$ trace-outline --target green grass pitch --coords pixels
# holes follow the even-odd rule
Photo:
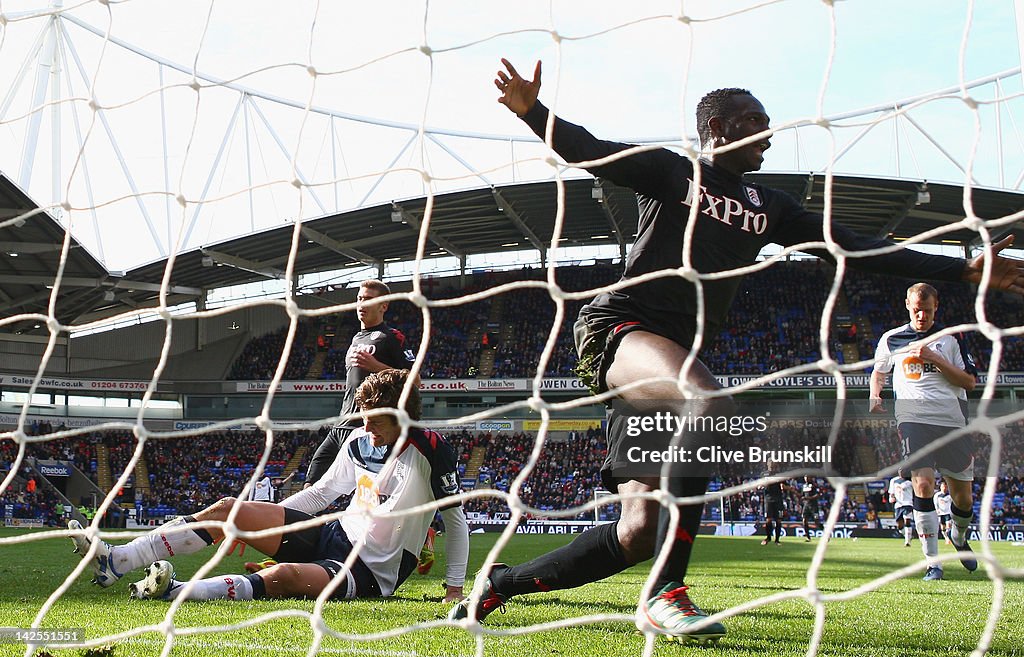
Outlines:
[[[924,656],[968,655],[976,648],[995,588],[982,569],[971,576],[955,561],[946,563],[946,581],[925,583],[915,574],[851,601],[828,603],[820,655],[879,655]],[[780,545],[761,546],[758,538],[720,538],[704,536],[697,543],[689,580],[695,602],[715,611],[778,592],[804,587],[815,544],[791,539]],[[659,639],[654,653],[659,656],[685,654],[757,657],[806,654],[813,627],[813,608],[805,601],[787,601],[763,607],[726,620],[729,633],[717,646],[680,646]],[[29,543],[0,545],[0,626],[29,626],[41,605],[78,562],[67,538],[53,538]],[[508,630],[585,615],[608,613],[631,614],[648,569],[640,565],[607,580],[574,590],[540,594],[510,601],[506,614],[493,613],[486,624],[490,629]],[[169,603],[129,601],[126,584],[139,578],[134,573],[108,590],[98,589],[83,575],[55,605],[41,625],[51,628],[84,627],[89,639],[163,622]],[[329,603],[324,613],[325,622],[336,631],[366,634],[442,618],[449,607],[442,602],[443,556],[428,577],[413,575],[392,599]],[[612,622],[553,630],[522,636],[484,638],[484,655],[528,656],[640,655],[644,639],[630,622]],[[313,635],[306,618],[288,616],[237,631],[179,637],[172,654],[202,657],[304,655]],[[906,549],[899,539],[837,539],[828,546],[828,555],[819,577],[819,587],[825,594],[846,591],[922,558],[918,545]],[[475,639],[461,628],[433,628],[383,640],[357,642],[326,638],[319,654],[403,657],[475,654]],[[231,624],[283,609],[313,610],[312,601],[264,601],[237,603],[217,602],[185,603],[174,619],[176,627]],[[1007,581],[1004,606],[989,655],[1024,655],[1024,581]],[[502,555],[503,561],[520,562],[566,542],[570,537],[516,536]],[[159,632],[150,632],[119,642],[109,654],[114,656],[159,654],[164,642]],[[997,542],[992,548],[1005,567],[1024,568],[1024,547]],[[470,571],[476,571],[497,535],[473,535]],[[178,576],[190,576],[209,554],[175,560]],[[243,558],[228,556],[214,572],[241,572]],[[0,655],[23,655],[25,646],[0,644]],[[50,649],[52,656],[88,655],[83,649]],[[0,536],[13,536],[16,531],[0,529]]]

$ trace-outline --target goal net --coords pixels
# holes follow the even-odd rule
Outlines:
[[[674,533],[680,507],[702,502],[722,528],[743,516],[742,502],[766,483],[803,472],[717,472],[716,484],[699,498],[677,498],[662,490],[631,497],[597,490],[560,508],[538,509],[524,502],[530,477],[543,464],[554,417],[611,402],[616,392],[565,399],[547,391],[545,373],[566,363],[573,313],[597,293],[628,288],[624,282],[578,286],[566,266],[621,257],[635,236],[619,232],[621,216],[604,204],[609,229],[586,237],[575,229],[570,184],[587,176],[579,163],[566,163],[499,105],[491,81],[504,56],[525,73],[544,60],[543,103],[601,136],[639,145],[608,160],[663,147],[696,161],[701,155],[693,109],[703,93],[723,86],[749,87],[772,115],[772,144],[763,169],[799,175],[808,207],[863,232],[904,237],[892,250],[946,242],[946,253],[972,258],[1020,227],[1024,154],[1019,127],[1023,90],[1010,9],[976,5],[892,7],[890,3],[677,2],[526,3],[506,12],[466,2],[354,8],[350,3],[247,3],[244,9],[223,3],[8,2],[0,6],[1,174],[39,207],[0,214],[5,284],[35,284],[31,301],[3,294],[2,333],[34,336],[41,354],[0,438],[9,468],[0,481],[0,494],[17,495],[30,452],[60,458],[60,445],[119,435],[117,446],[93,445],[113,468],[96,517],[119,512],[118,495],[149,459],[190,449],[219,450],[227,430],[245,424],[249,470],[222,485],[224,494],[244,497],[294,451],[296,432],[312,433],[340,419],[331,410],[299,422],[276,419],[270,410],[297,360],[310,322],[354,312],[354,302],[299,303],[321,287],[372,277],[412,280],[391,299],[420,323],[414,371],[424,374],[432,353],[448,352],[446,314],[478,302],[540,295],[549,322],[532,337],[527,388],[516,401],[432,424],[457,425],[532,413],[540,423],[519,468],[503,487],[494,479],[463,493],[463,501],[494,499],[508,506],[508,524],[486,556],[482,572],[498,561],[526,516],[613,521],[624,499],[646,497],[670,509]],[[679,247],[684,265],[640,278],[675,277],[699,290],[694,357],[706,362],[732,396],[825,379],[821,399],[854,399],[847,377],[865,377],[871,354],[847,361],[836,333],[842,305],[861,290],[897,290],[886,303],[901,304],[905,281],[852,277],[856,259],[877,254],[845,252],[827,230],[824,242],[764,250],[752,265],[713,274],[693,269],[691,231]],[[393,653],[388,640],[447,627],[480,656],[494,643],[586,624],[643,629],[642,655],[654,654],[657,638],[640,609],[650,581],[630,594],[637,611],[596,609],[581,616],[503,628],[444,620],[441,608],[403,627],[351,632],[337,603],[253,605],[224,618],[196,615],[181,601],[80,644],[92,648],[159,635],[163,654],[195,644],[229,652],[247,647],[221,638],[233,631],[300,621],[313,638],[298,651]],[[994,506],[1017,446],[1005,438],[1024,422],[1013,388],[998,389],[1008,356],[1020,362],[1021,298],[982,291],[992,273],[987,268],[956,316],[945,306],[946,333],[971,331],[985,358],[969,431],[979,436],[981,493],[976,552],[990,587],[973,612],[985,618],[975,641],[977,655],[1009,640],[999,621],[1007,588],[1024,570],[1003,562],[993,544]],[[190,325],[265,306],[287,314],[260,404],[230,420],[156,432],[146,427],[168,381],[175,333]],[[133,418],[33,432],[34,399],[56,377],[53,358],[71,336],[144,322],[161,327],[145,358],[155,362]],[[786,292],[789,260],[811,249],[827,252],[835,262],[809,315],[777,318],[777,329],[737,348],[774,352],[790,326],[811,317],[813,343],[807,358],[766,360],[761,371],[730,375],[705,324],[704,285],[721,278],[775,276],[773,289]],[[879,563],[878,576],[855,586],[829,585],[824,570],[835,542],[820,541],[808,561],[804,587],[756,593],[712,615],[722,621],[791,600],[814,622],[805,642],[808,656],[821,650],[829,606],[860,598],[924,571],[924,560],[897,569]],[[449,192],[478,189],[521,237],[492,245],[510,256],[466,254],[457,239],[498,229],[472,214],[460,230],[442,203]],[[177,276],[190,254],[208,267],[231,267],[269,281],[242,300],[190,294]],[[84,285],[67,272],[78,248],[89,252],[110,276],[101,286],[104,302],[126,301],[115,316],[60,311]],[[832,496],[819,531],[832,536],[866,482],[894,476],[899,457],[868,471],[828,470]],[[84,562],[37,597],[17,623],[41,628],[72,624],[69,588],[88,568]],[[453,294],[435,292],[432,271],[496,268],[539,264],[543,275],[494,280]],[[284,248],[258,262],[231,256],[215,247],[239,236],[267,233],[283,226],[290,230]],[[380,206],[415,235],[412,248],[389,248],[357,210]],[[124,273],[156,261],[165,268],[150,303],[133,309]],[[553,207],[512,205],[502,190],[527,181],[555,187]],[[0,555],[67,536],[60,530],[8,532],[0,537]],[[218,572],[240,536],[231,516],[221,543],[194,577]],[[846,197],[866,175],[895,181],[850,212]],[[309,220],[351,212],[351,234],[329,237],[308,227]],[[62,231],[51,244],[23,244],[16,231],[51,219]],[[941,194],[961,200],[958,216],[938,226],[927,206]],[[302,271],[300,253],[322,246],[352,270],[322,263]],[[96,520],[88,535],[117,543],[144,531],[101,529]],[[682,382],[698,361],[688,359],[678,380],[682,397],[702,396]],[[595,180],[591,198],[601,202],[617,192]],[[824,443],[842,451],[837,429],[824,431]],[[104,611],[118,616],[128,601],[111,598]],[[735,304],[756,324],[758,305]],[[840,188],[839,172],[860,174]],[[55,258],[25,262],[49,248]],[[652,561],[654,573],[668,557],[666,550]]]

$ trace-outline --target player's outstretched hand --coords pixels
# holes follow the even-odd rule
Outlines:
[[[503,58],[501,60],[507,71],[498,70],[494,84],[503,95],[497,100],[520,117],[526,114],[533,106],[537,99],[541,85],[541,62],[537,60],[533,80],[525,80],[507,59]]]
[[[1012,245],[1015,239],[1010,235],[992,245],[993,260],[989,288],[1011,292],[1018,294],[1024,294],[1024,261],[1004,257],[999,255],[1000,251]],[[983,253],[968,261],[962,277],[965,281],[977,284],[981,283],[986,253]]]
[[[881,399],[879,398],[871,398],[870,403],[869,412],[878,414],[888,412],[885,408]]]

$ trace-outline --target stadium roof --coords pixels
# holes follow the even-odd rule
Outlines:
[[[544,249],[551,241],[556,216],[557,187],[548,181],[448,193],[435,197],[426,253],[429,257],[491,253],[509,249]],[[414,259],[426,198],[418,198],[312,219],[302,224],[295,271],[300,274],[337,270],[353,263],[380,267],[386,262]],[[963,219],[963,187],[906,180],[835,176],[832,189],[833,214],[837,221],[860,233],[906,239]],[[207,290],[274,278],[283,279],[293,233],[292,223],[180,254],[175,263],[168,300],[169,306],[200,298]],[[125,272],[109,272],[73,239],[56,305],[56,316],[63,324],[77,324],[135,309],[156,306],[167,260],[162,260]],[[46,314],[65,229],[47,213],[40,213],[0,228],[0,318],[28,312]],[[566,213],[560,246],[617,244],[624,251],[637,230],[637,207],[632,191],[588,178],[565,181]],[[761,173],[748,176],[753,180],[788,192],[815,211],[824,208],[824,175]],[[1024,208],[1024,193],[975,188],[970,191],[975,214],[986,220],[1010,215]],[[37,208],[35,204],[8,179],[0,175],[0,222]],[[962,227],[926,240],[932,244],[976,245],[978,234]],[[0,326],[0,333],[45,333],[45,324],[34,318]],[[1018,245],[1024,245],[1024,226],[1019,222],[1012,228]],[[1009,228],[993,234],[1001,238]]]

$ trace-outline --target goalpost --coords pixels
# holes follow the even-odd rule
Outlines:
[[[544,97],[555,111],[616,125],[616,113],[630,114],[646,148],[663,144],[694,159],[699,156],[692,119],[694,97],[703,86],[729,82],[702,78],[716,60],[696,61],[692,53],[708,39],[730,45],[715,51],[732,74],[758,67],[755,55],[788,47],[761,40],[767,27],[782,30],[780,2],[746,3],[733,10],[682,3],[635,12],[612,3],[603,12],[557,3],[506,24],[472,3],[424,4],[386,51],[374,46],[388,28],[354,17],[346,24],[336,7],[318,4],[298,18],[261,9],[262,35],[296,21],[307,30],[301,47],[284,43],[273,65],[260,47],[224,71],[207,69],[207,60],[230,50],[238,25],[222,23],[213,2],[190,29],[189,59],[174,60],[148,51],[145,32],[133,36],[121,24],[149,26],[138,3],[92,3],[80,8],[57,3],[4,13],[0,51],[3,73],[8,91],[0,107],[7,159],[0,156],[0,171],[16,165],[18,184],[114,270],[166,257],[160,304],[151,310],[166,327],[158,361],[134,422],[112,421],[98,427],[133,431],[133,453],[99,508],[106,512],[138,462],[148,441],[203,435],[222,425],[158,434],[142,423],[164,372],[175,325],[257,305],[278,305],[289,317],[284,350],[258,416],[244,419],[265,432],[267,442],[244,496],[264,471],[277,433],[295,426],[272,419],[270,410],[301,320],[354,310],[354,303],[307,311],[295,302],[297,251],[315,240],[360,263],[359,234],[344,243],[303,232],[305,219],[392,201],[397,222],[409,219],[395,199],[426,196],[412,271],[412,292],[393,295],[417,305],[429,337],[431,311],[511,290],[539,286],[532,280],[453,299],[435,299],[422,283],[432,244],[453,252],[431,226],[435,196],[442,191],[532,180],[553,180],[559,191],[553,235],[539,246],[548,277],[540,284],[557,306],[529,392],[518,405],[541,415],[538,444],[506,495],[513,519],[485,560],[495,564],[527,508],[517,494],[537,465],[553,411],[596,403],[588,395],[557,404],[544,396],[543,372],[554,351],[566,302],[591,298],[598,290],[566,292],[554,277],[564,233],[572,221],[564,193],[565,178],[577,175],[531,137],[483,130],[473,115],[460,115],[460,100],[481,113],[501,113],[509,131],[519,129],[513,117],[494,105],[490,82],[498,48],[513,51],[522,71],[540,49],[546,59]],[[1019,190],[1024,174],[1014,116],[1021,106],[1020,69],[967,76],[973,2],[961,20],[962,42],[940,82],[863,107],[843,92],[840,113],[829,95],[834,66],[851,66],[841,50],[843,23],[862,24],[855,4],[824,1],[816,8],[814,36],[822,42],[820,85],[802,93],[802,110],[775,124],[775,149],[791,152],[790,168],[826,182],[824,215],[832,214],[832,179],[839,166],[880,159],[876,139],[888,144],[896,175],[928,181],[917,172],[925,148],[939,170],[964,185],[964,219],[899,247],[962,230],[971,231],[975,250],[984,249],[1020,224],[1024,213],[987,217],[972,205],[972,188],[987,186]],[[284,222],[294,225],[291,248],[276,257],[282,298],[252,300],[211,310],[174,310],[168,305],[177,255],[243,233],[256,232]],[[978,331],[994,345],[979,417],[972,426],[990,441],[978,556],[993,587],[976,653],[985,653],[995,636],[1006,580],[1024,574],[1000,563],[988,540],[1004,427],[1022,414],[988,415],[1005,341],[1024,336],[1024,326],[996,327],[985,315],[984,293],[977,293],[975,314],[953,328]],[[0,490],[9,490],[29,444],[45,440],[25,433],[31,398],[44,377],[58,337],[139,316],[142,311],[80,324],[61,324],[54,312],[56,299],[74,284],[63,275],[72,243],[66,238],[40,309],[0,319],[0,328],[31,320],[46,328],[48,341],[15,427],[0,434],[17,448],[17,457]],[[857,588],[830,593],[819,578],[829,547],[823,540],[807,567],[807,587],[757,597],[713,615],[723,620],[782,600],[803,601],[815,616],[807,654],[818,651],[826,628],[825,604],[865,595],[921,570],[921,563],[892,570]],[[181,600],[170,605],[160,626],[168,655],[179,635],[224,631],[291,617],[307,621],[315,634],[308,653],[314,654],[327,636],[366,643],[452,623],[434,620],[366,636],[326,626],[323,596],[307,611],[288,607],[221,626],[181,629]],[[871,363],[839,363],[830,354],[830,319],[852,254],[825,240],[838,265],[820,323],[820,359],[729,389],[736,394],[793,374],[822,373],[833,377],[839,399],[846,394],[845,377]],[[579,62],[575,44],[598,43],[636,71],[652,60],[681,69],[669,84],[647,79],[641,93],[618,94],[605,86],[609,78],[642,77],[635,71],[590,69]],[[787,257],[790,248],[742,270],[707,276],[688,267],[650,274],[700,282],[764,269]],[[34,608],[32,622],[41,627],[84,568],[84,561]],[[547,630],[549,625],[496,630],[467,622],[456,626],[469,633],[482,656],[486,639]],[[823,532],[831,535],[849,488],[870,478],[833,476],[835,495]],[[659,116],[667,104],[679,129],[668,139],[647,135],[645,110]],[[365,103],[382,114],[372,118],[324,104],[378,92],[383,100]],[[361,51],[332,57],[327,46],[344,40],[330,30],[362,30]],[[555,625],[642,622],[639,612],[588,615]],[[706,494],[701,499],[724,510],[724,498],[763,484],[760,480]],[[0,538],[0,546],[28,544],[68,533],[53,531]],[[624,497],[598,489],[591,500],[595,525],[602,509]],[[528,220],[495,194],[500,210],[536,241]],[[149,625],[86,641],[89,648],[154,630]],[[34,220],[36,213],[0,214],[0,229],[12,230]],[[621,48],[620,39],[634,33],[654,44],[648,54]],[[405,92],[416,111],[412,122],[391,119]],[[746,67],[732,68],[729,49],[742,40]],[[231,541],[225,540],[196,577],[221,562]],[[647,497],[670,507],[684,502],[658,490]],[[116,540],[135,534],[97,529],[90,536]],[[243,217],[244,228],[229,236],[225,217]],[[656,635],[647,627],[643,655],[653,655]],[[91,429],[69,428],[46,439],[81,436]],[[430,340],[419,345],[414,371],[420,371]],[[788,74],[776,73],[765,86],[785,87]],[[588,510],[584,507],[543,514],[571,517]],[[386,274],[385,257],[368,264]],[[307,423],[311,427],[337,419],[326,416]],[[945,104],[957,105],[949,117],[938,110]],[[485,68],[476,59],[480,48],[488,54]],[[405,57],[417,63],[394,73]],[[713,340],[699,324],[697,340]],[[911,64],[923,76],[928,62]],[[228,539],[239,536],[229,519]],[[154,30],[161,47],[170,39]]]

